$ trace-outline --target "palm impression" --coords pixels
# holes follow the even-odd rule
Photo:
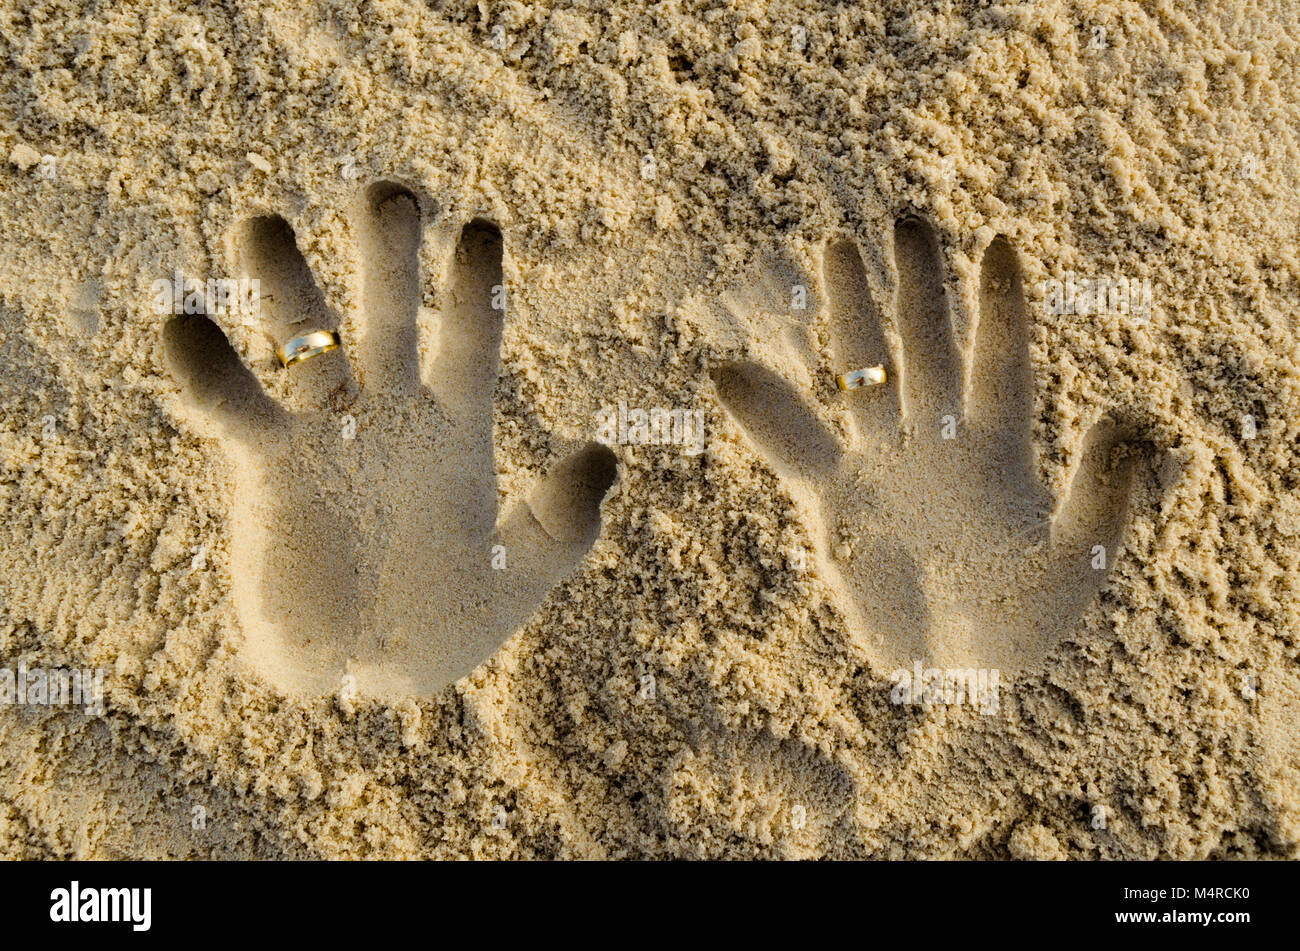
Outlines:
[[[959,353],[949,316],[937,243],[928,225],[907,219],[895,228],[896,292],[892,320],[886,322],[872,301],[859,251],[847,241],[828,248],[823,271],[830,310],[832,365],[842,370],[885,365],[886,383],[839,394],[853,417],[847,444],[832,432],[776,372],[751,362],[728,363],[714,371],[720,399],[788,484],[811,532],[814,561],[833,587],[870,657],[887,671],[921,663],[954,668],[980,667],[1016,671],[1041,660],[1078,622],[1120,555],[1132,474],[1149,450],[1108,418],[1096,423],[1084,441],[1065,497],[1054,501],[1037,477],[1031,438],[1034,389],[1029,353],[1029,323],[1018,264],[1009,243],[1000,238],[987,249],[982,264],[973,352]]]
[[[442,272],[439,314],[422,307],[421,264],[438,256],[420,252],[426,228],[415,196],[395,186],[377,185],[361,201],[355,220],[359,312],[344,320],[326,302],[285,220],[270,216],[246,222],[235,242],[240,270],[261,282],[262,303],[256,319],[268,340],[278,343],[315,328],[339,331],[343,347],[290,367],[265,370],[265,387],[240,359],[216,325],[204,316],[174,317],[164,331],[170,362],[181,383],[190,422],[220,442],[233,464],[235,484],[231,505],[233,594],[252,666],[285,691],[318,694],[352,683],[360,694],[392,696],[428,693],[471,671],[525,622],[552,588],[581,561],[599,533],[599,504],[617,474],[610,450],[593,444],[552,465],[527,499],[498,501],[493,438],[493,402],[503,330],[502,241],[498,228],[478,220],[462,227],[453,250],[431,268]]]

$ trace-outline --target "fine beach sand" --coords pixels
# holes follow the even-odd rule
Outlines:
[[[1300,255],[1300,13],[1291,2],[938,4],[481,2],[174,5],[130,1],[106,6],[0,5],[0,669],[104,669],[103,709],[0,698],[0,856],[11,858],[1294,858],[1300,846]],[[341,348],[284,369],[276,347],[313,328],[337,332]],[[256,305],[185,291],[184,281],[256,281]],[[927,692],[928,671],[968,674],[979,690]],[[837,374],[881,365],[886,383],[843,392]],[[1096,308],[1080,288],[1123,280]],[[180,276],[179,308],[157,285]]]

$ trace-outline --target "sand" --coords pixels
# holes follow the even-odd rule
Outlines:
[[[1297,307],[1300,302],[1300,18],[1291,4],[1064,3],[672,4],[436,3],[184,6],[128,2],[107,7],[3,6],[0,138],[0,855],[16,858],[648,858],[1291,858],[1300,846],[1300,485]],[[15,693],[19,670],[103,670],[102,709]],[[336,332],[341,347],[285,369],[276,347],[309,329]],[[841,391],[837,374],[882,367],[885,383]]]

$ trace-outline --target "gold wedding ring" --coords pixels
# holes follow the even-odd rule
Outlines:
[[[872,367],[864,368],[841,374],[836,377],[836,382],[839,389],[845,391],[861,387],[880,384],[886,382],[886,371],[882,364]]]
[[[334,331],[314,330],[294,337],[278,347],[277,355],[285,368],[340,347],[340,336]]]

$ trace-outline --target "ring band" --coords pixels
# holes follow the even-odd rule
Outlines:
[[[282,364],[286,368],[300,362],[338,348],[340,344],[340,337],[335,331],[315,330],[293,337],[278,348],[277,354]]]
[[[877,366],[855,370],[836,376],[836,382],[839,389],[845,391],[861,387],[880,384],[886,382],[886,371],[882,364]]]

